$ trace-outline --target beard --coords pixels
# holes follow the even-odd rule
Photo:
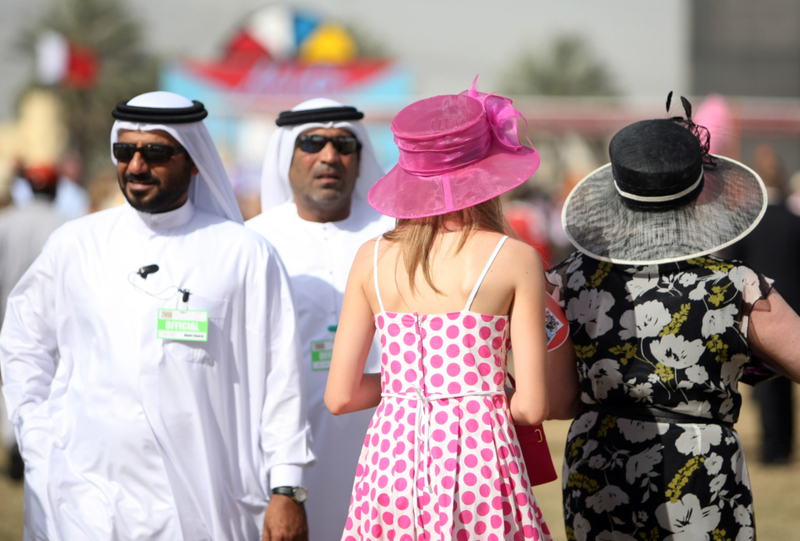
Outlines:
[[[179,178],[172,179],[166,186],[161,178],[150,173],[138,174],[124,173],[119,181],[124,197],[133,208],[139,211],[152,214],[166,212],[175,208],[177,203],[187,194],[192,178],[192,162],[188,160]],[[155,194],[150,190],[144,193],[129,193],[127,186],[129,182],[143,182],[155,187]]]

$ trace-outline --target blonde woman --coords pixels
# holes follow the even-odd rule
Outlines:
[[[366,436],[357,471],[343,540],[380,539],[403,541],[422,539],[551,539],[533,495],[513,424],[539,424],[548,414],[546,383],[545,294],[541,260],[533,248],[505,236],[500,194],[522,183],[537,169],[540,160],[535,150],[518,144],[517,113],[506,98],[477,93],[474,88],[460,95],[439,96],[416,102],[399,113],[391,125],[401,154],[399,164],[370,191],[369,202],[380,212],[399,219],[396,229],[362,246],[350,274],[326,392],[326,404],[335,415],[378,406]],[[364,363],[375,331],[383,345],[381,374],[363,375]],[[514,342],[517,391],[508,397],[504,391],[507,349]]]

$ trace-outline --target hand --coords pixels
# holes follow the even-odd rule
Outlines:
[[[297,503],[290,497],[278,494],[273,494],[266,510],[262,541],[308,541],[308,529],[305,509],[303,505]]]

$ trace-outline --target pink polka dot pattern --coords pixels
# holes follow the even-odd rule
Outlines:
[[[400,314],[384,312],[376,316],[376,326],[383,345],[382,370],[383,393],[397,396],[384,396],[370,424],[358,466],[343,540],[363,541],[368,540],[412,541],[417,540],[552,540],[532,492],[503,389],[506,372],[508,316],[488,316],[466,311],[437,315]],[[430,434],[430,438],[418,437],[416,423],[421,412],[420,434]],[[420,402],[418,391],[427,398]]]

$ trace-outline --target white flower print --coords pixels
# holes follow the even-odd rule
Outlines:
[[[701,383],[705,382],[708,378],[708,374],[705,368],[701,365],[697,364],[686,369],[684,373],[689,380],[695,383]]]
[[[686,272],[681,274],[680,273],[679,282],[683,287],[687,288],[693,285],[697,282],[697,274],[689,272]]]
[[[648,375],[648,378],[647,378],[650,383],[656,383],[660,381],[660,377],[656,374],[654,373],[652,373]]]
[[[719,408],[719,413],[724,416],[729,413],[732,409],[734,404],[733,398],[729,397],[722,402]]]
[[[587,412],[582,415],[573,421],[572,425],[571,425],[567,439],[571,440],[580,434],[588,432],[596,423],[599,414],[596,412]]]
[[[601,455],[595,455],[590,458],[589,463],[589,467],[595,469],[599,469],[603,467],[607,462],[605,458]]]
[[[716,334],[721,334],[725,332],[727,328],[733,326],[735,317],[738,312],[738,307],[734,304],[730,304],[718,310],[708,310],[703,317],[701,329],[701,334],[707,338]]]
[[[705,281],[700,281],[695,288],[695,289],[690,292],[688,296],[690,300],[698,301],[704,298],[708,293],[705,287]]]
[[[664,447],[662,444],[656,444],[648,449],[629,458],[626,465],[626,481],[632,485],[638,477],[648,474],[652,471],[654,466],[662,462],[662,456],[661,452]]]
[[[623,313],[620,319],[620,325],[624,328],[618,333],[621,339],[626,340],[634,336],[641,338],[652,337],[658,336],[662,329],[672,321],[672,317],[668,311],[660,301],[649,301],[635,307],[633,311],[629,310]]]
[[[612,485],[608,485],[595,494],[586,498],[586,505],[594,510],[597,514],[614,510],[619,505],[629,503],[629,497],[620,487]]]
[[[720,512],[717,506],[711,506],[701,509],[699,498],[693,494],[686,494],[681,500],[675,503],[668,501],[661,504],[657,509],[655,513],[661,527],[670,531],[673,535],[668,537],[663,541],[694,541],[702,539],[709,539],[708,533],[716,528],[720,520]]]
[[[585,285],[586,281],[583,271],[578,271],[570,275],[567,285],[567,287],[571,289],[576,290]]]
[[[716,453],[712,452],[705,460],[703,464],[709,475],[714,476],[718,474],[723,464],[724,460],[721,456]]]
[[[678,451],[685,455],[691,455],[695,456],[708,454],[712,446],[720,445],[722,438],[722,429],[719,425],[713,424],[701,425],[703,424],[689,424],[685,425],[679,425],[684,431],[677,439],[675,445]]]
[[[592,387],[594,396],[598,399],[606,399],[609,391],[616,388],[622,383],[622,375],[618,369],[620,365],[618,362],[612,359],[602,359],[594,362],[588,372]]]
[[[651,396],[653,392],[652,384],[648,382],[643,383],[635,384],[629,387],[629,395],[634,398],[638,401],[647,401],[652,402],[652,398]]]
[[[755,531],[753,527],[744,527],[740,528],[739,532],[736,537],[734,541],[753,541],[755,538]]]
[[[583,517],[581,513],[577,513],[573,521],[574,534],[577,540],[578,541],[587,541],[589,534],[591,530],[591,525],[589,521]]]
[[[619,320],[622,330],[618,332],[618,334],[621,340],[627,340],[636,336],[636,324],[635,315],[633,310],[626,310],[621,316]]]
[[[560,289],[563,285],[563,281],[561,275],[557,272],[553,271],[545,272],[545,277],[548,282],[554,286]]]
[[[734,517],[736,522],[741,526],[750,526],[752,522],[751,519],[750,513],[745,506],[739,504],[734,510]]]
[[[585,460],[591,453],[595,451],[599,444],[597,440],[588,440],[582,447],[582,459]]]
[[[677,412],[683,413],[699,417],[710,417],[711,404],[707,401],[690,400],[690,401],[680,403],[673,409]]]
[[[731,281],[736,289],[741,292],[744,289],[745,279],[747,272],[747,268],[743,266],[737,266],[728,272],[728,276]]]
[[[721,370],[721,377],[722,381],[725,386],[733,386],[734,382],[739,379],[743,370],[743,366],[749,361],[749,357],[747,355],[739,353],[740,354],[734,354],[729,361],[723,363]]]
[[[637,443],[652,439],[657,435],[664,435],[669,429],[669,424],[665,423],[659,423],[645,422],[628,419],[618,418],[617,422],[617,426],[627,440],[633,443]]]
[[[593,339],[608,332],[613,326],[613,322],[611,318],[606,315],[610,308],[614,305],[615,301],[611,294],[605,291],[593,289],[591,290],[584,290],[580,292],[579,297],[570,299],[567,307],[566,314],[569,320],[576,320],[580,323],[585,325],[585,329],[588,335]]]
[[[739,448],[734,453],[731,458],[731,465],[732,469],[735,473],[735,480],[737,484],[741,484],[750,490],[751,486],[747,469],[745,463],[743,453],[740,445]]]
[[[651,352],[656,359],[663,364],[672,368],[684,369],[696,364],[704,350],[706,349],[701,340],[686,341],[683,337],[673,334],[668,334],[657,341],[653,341],[650,345]]]
[[[713,496],[712,501],[715,499],[719,492],[723,487],[728,476],[724,474],[720,474],[715,477],[710,483],[710,489]]]
[[[658,265],[649,265],[636,270],[632,278],[626,284],[626,288],[629,293],[628,300],[634,300],[645,292],[657,287],[659,278]]]
[[[574,272],[581,267],[581,266],[583,262],[582,255],[577,255],[573,261],[571,262],[567,268],[566,273],[570,274]]]
[[[597,535],[596,540],[599,541],[638,541],[633,536],[617,531],[613,531],[604,530]]]

